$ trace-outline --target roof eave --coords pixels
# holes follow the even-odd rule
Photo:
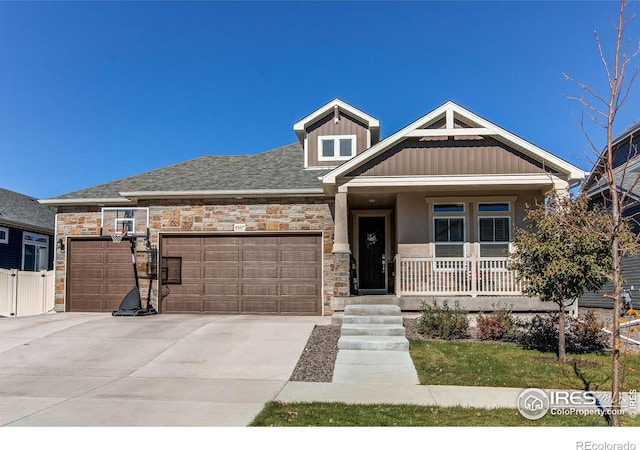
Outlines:
[[[119,192],[122,197],[133,200],[142,199],[164,199],[207,198],[254,198],[275,197],[305,197],[324,196],[325,194],[322,188],[309,188],[305,189],[269,189],[247,190],[205,190],[183,191],[139,191]]]
[[[22,222],[14,221],[10,220],[0,219],[0,225],[36,232],[48,234],[54,234],[54,228],[46,227],[33,224],[29,224]]]
[[[110,205],[114,206],[125,205],[130,205],[134,203],[126,198],[120,197],[111,197],[107,198],[55,198],[38,200],[39,203],[52,206],[72,206],[79,205],[77,206],[90,205]]]

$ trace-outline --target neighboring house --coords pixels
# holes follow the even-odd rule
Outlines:
[[[489,309],[497,302],[525,311],[549,307],[522,295],[522,287],[507,264],[513,227],[523,222],[525,205],[541,199],[551,189],[566,191],[586,175],[578,168],[450,101],[380,141],[380,121],[337,98],[293,124],[299,142],[258,154],[243,156],[208,156],[42,201],[57,208],[57,238],[64,240],[66,252],[57,254],[57,309],[71,311],[112,311],[130,287],[132,270],[126,271],[128,246],[103,238],[105,227],[133,220],[134,206],[148,212],[148,242],[138,246],[139,267],[155,265],[147,249],[158,249],[159,286],[153,285],[150,297],[160,312],[221,313],[328,314],[343,307],[357,295],[388,295],[404,309],[417,309],[423,301],[448,299],[472,310]],[[121,208],[125,218],[103,222],[104,207]]]
[[[614,176],[616,180],[617,191],[624,201],[623,216],[629,219],[634,233],[640,235],[640,120],[624,131],[612,141]],[[582,191],[590,198],[593,203],[606,206],[610,205],[610,195],[606,181],[602,178],[604,152],[597,162],[582,186]],[[634,288],[631,292],[632,298],[639,294],[634,294],[634,290],[640,289],[640,256],[625,256],[622,261],[623,275],[626,282],[626,288]],[[612,293],[613,286],[609,283],[603,287],[602,293],[587,293],[579,301],[580,306],[613,308],[612,300],[603,298],[603,293]],[[640,302],[637,298],[632,300],[636,308]]]
[[[54,235],[55,219],[55,210],[45,205],[40,204],[37,199],[11,191],[0,188],[0,268],[30,271],[49,270],[53,268],[53,262],[55,251]]]

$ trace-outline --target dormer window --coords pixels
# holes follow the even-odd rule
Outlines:
[[[319,160],[322,161],[345,160],[351,159],[356,153],[356,135],[343,135],[339,136],[318,136],[318,148],[320,149]]]

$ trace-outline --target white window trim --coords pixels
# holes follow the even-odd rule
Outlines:
[[[433,234],[434,254],[434,258],[436,254],[436,247],[440,245],[460,245],[463,249],[463,255],[460,257],[450,257],[454,259],[457,258],[467,258],[467,244],[466,219],[465,213],[460,213],[446,213],[446,215],[439,215],[444,213],[435,213],[433,220]],[[440,219],[462,219],[462,226],[463,236],[462,241],[458,241],[436,242],[436,220]],[[442,259],[448,259],[448,257],[436,257]]]
[[[509,216],[513,208],[513,203],[510,201],[481,201],[476,203],[476,207],[478,215],[489,215],[498,217],[499,215],[505,216]],[[507,211],[480,211],[480,205],[488,205],[490,204],[505,204],[509,207]]]
[[[317,146],[318,156],[318,161],[337,161],[341,160],[344,161],[352,159],[356,155],[356,151],[357,135],[324,135],[322,136],[318,136]],[[339,139],[351,139],[351,155],[347,156],[339,156]],[[326,140],[334,140],[334,157],[327,157],[323,156],[322,151],[322,142]]]
[[[509,237],[512,238],[512,232],[511,228],[512,220],[510,216],[506,214],[504,215],[497,215],[482,215],[477,218],[478,232],[478,242],[480,245],[485,244],[510,244],[512,240],[504,241],[481,241],[480,222],[481,219],[501,219],[505,218],[508,219],[508,225]],[[494,237],[495,235],[495,228],[494,230]]]
[[[4,232],[5,237],[4,238],[0,238],[0,244],[8,244],[9,242],[9,229],[6,227],[0,227],[0,232]]]
[[[36,233],[28,232],[23,232],[22,253],[22,261],[21,266],[24,271],[25,269],[25,255],[26,257],[25,246],[30,245],[43,249],[46,255],[47,261],[46,268],[42,269],[41,267],[39,270],[47,270],[49,265],[48,257],[49,251],[49,236]],[[27,236],[31,236],[37,239],[35,240],[31,240],[27,239]],[[45,241],[40,243],[39,239],[43,239]]]
[[[477,222],[477,227],[478,257],[481,257],[482,245],[489,245],[500,244],[508,246],[508,252],[512,251],[513,232],[512,228],[514,221],[514,205],[515,201],[510,199],[502,199],[498,198],[494,201],[481,201],[476,204]],[[509,241],[481,241],[480,219],[493,218],[508,218]],[[480,211],[480,204],[508,204],[508,211]]]

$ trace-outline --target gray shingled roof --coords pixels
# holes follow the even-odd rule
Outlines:
[[[618,162],[619,166],[614,167],[614,175],[619,192],[630,194],[637,199],[640,198],[640,156],[636,154],[632,155],[628,161],[622,161]],[[602,176],[603,166],[603,161],[606,149],[604,149],[597,162],[581,188],[590,197],[596,195],[608,189],[608,185],[606,181]],[[624,144],[633,134],[633,146],[638,145],[638,141],[637,132],[640,131],[640,121],[637,121],[612,140],[612,145],[614,149],[620,144]],[[616,159],[614,155],[614,165]]]
[[[101,185],[73,192],[53,198],[57,200],[71,199],[118,198],[120,192],[161,191],[241,191],[245,190],[308,189],[321,188],[318,178],[330,170],[304,170],[303,149],[299,142],[258,154],[241,156],[205,156]]]
[[[55,217],[56,211],[50,207],[39,203],[37,199],[26,195],[0,188],[0,223],[8,224],[16,226],[22,226],[26,228],[36,228],[53,232],[55,227]]]

